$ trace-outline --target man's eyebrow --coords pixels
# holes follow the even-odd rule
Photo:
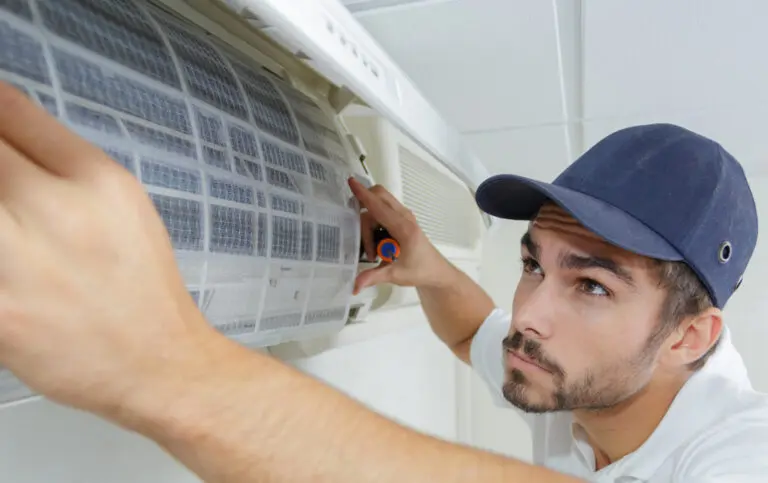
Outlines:
[[[628,285],[633,287],[637,285],[630,271],[623,267],[614,260],[606,257],[575,255],[577,254],[564,254],[560,256],[560,267],[573,270],[582,270],[595,268],[607,271]],[[532,238],[530,231],[528,231],[521,237],[521,246],[525,247],[533,258],[538,259],[540,254],[540,247]]]
[[[630,286],[635,286],[635,281],[630,272],[614,260],[608,258],[592,256],[584,256],[573,254],[565,254],[560,257],[560,265],[562,268],[579,270],[594,268],[601,269],[609,272]]]
[[[521,246],[525,247],[530,254],[534,258],[538,258],[539,254],[539,247],[533,240],[531,235],[528,230],[521,238]]]

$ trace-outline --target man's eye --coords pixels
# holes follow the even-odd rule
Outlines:
[[[529,257],[524,257],[522,260],[523,268],[525,273],[534,274],[540,275],[542,272],[540,265],[533,259]]]
[[[591,279],[585,279],[581,281],[581,290],[590,295],[595,296],[607,296],[611,293],[601,284]]]

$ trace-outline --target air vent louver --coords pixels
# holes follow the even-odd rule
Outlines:
[[[401,146],[398,152],[403,186],[403,203],[414,213],[420,226],[433,243],[472,250],[477,247],[481,235],[479,219],[480,215],[476,203],[466,186],[452,179],[447,175],[438,170],[409,150]]]

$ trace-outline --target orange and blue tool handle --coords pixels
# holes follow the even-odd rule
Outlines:
[[[399,243],[389,234],[387,230],[382,227],[378,227],[374,232],[374,242],[376,246],[376,253],[381,260],[390,263],[395,262],[400,255],[401,251]]]
[[[377,254],[383,261],[391,263],[397,260],[400,255],[400,247],[397,241],[391,238],[387,238],[379,242],[377,249]]]

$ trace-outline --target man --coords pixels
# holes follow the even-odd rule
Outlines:
[[[593,481],[694,481],[698,482],[768,480],[768,398],[753,391],[740,357],[732,345],[720,311],[741,282],[757,240],[757,213],[750,189],[740,165],[719,144],[680,127],[662,124],[627,128],[603,139],[549,184],[511,175],[497,176],[480,185],[477,197],[481,209],[500,218],[531,220],[521,243],[523,273],[515,293],[512,316],[494,308],[487,295],[469,281],[443,275],[453,286],[455,297],[422,288],[422,303],[437,335],[484,378],[498,404],[520,408],[532,429],[535,462],[559,471]],[[426,261],[411,265],[408,260],[361,274],[357,288],[387,281],[427,287],[439,281],[423,278],[441,264],[413,248],[402,250]],[[393,221],[372,213],[404,234],[412,222],[406,210],[384,192],[381,196],[405,221]],[[360,192],[362,201],[371,208],[375,201]]]
[[[0,84],[0,350],[0,362],[37,391],[58,402],[91,412],[152,439],[208,482],[516,482],[568,483],[602,475],[584,474],[574,464],[561,415],[547,416],[537,454],[550,469],[455,445],[413,432],[370,412],[352,400],[270,357],[250,352],[220,335],[207,324],[184,288],[165,229],[139,182],[99,150],[70,132],[12,88]],[[524,242],[526,272],[517,293],[512,326],[480,288],[438,255],[409,214],[387,191],[350,184],[367,209],[365,226],[375,219],[399,239],[403,250],[397,263],[361,274],[357,287],[387,281],[417,286],[435,332],[499,389],[502,379],[502,342],[507,348],[505,398],[531,412],[572,408],[578,455],[595,448],[597,466],[608,470],[623,455],[646,454],[647,460],[670,466],[667,473],[618,472],[604,481],[652,481],[656,473],[667,481],[741,481],[767,472],[768,431],[765,401],[718,359],[735,358],[727,341],[694,376],[686,369],[710,351],[723,327],[719,310],[737,284],[755,242],[756,226],[751,196],[736,164],[715,144],[671,128],[643,131],[647,157],[628,149],[636,132],[600,156],[588,155],[559,188],[493,179],[477,194],[485,210],[513,218],[535,213],[546,199],[555,199],[581,221],[609,221],[602,236],[654,257],[685,261],[696,269],[715,305],[681,319],[670,331],[656,324],[668,288],[653,278],[653,261],[606,243],[555,208],[542,209]],[[622,182],[626,197],[662,205],[659,225],[620,214],[629,205],[615,202],[613,207],[562,186],[609,188]],[[657,152],[667,152],[669,182],[659,178]],[[693,219],[696,224],[682,240],[672,235]],[[694,209],[703,197],[712,209],[705,217]],[[607,170],[607,159],[626,164],[626,170]],[[682,423],[665,427],[664,414]],[[699,419],[708,425],[691,430]],[[680,164],[690,168],[681,179]],[[662,185],[649,190],[648,180]]]

